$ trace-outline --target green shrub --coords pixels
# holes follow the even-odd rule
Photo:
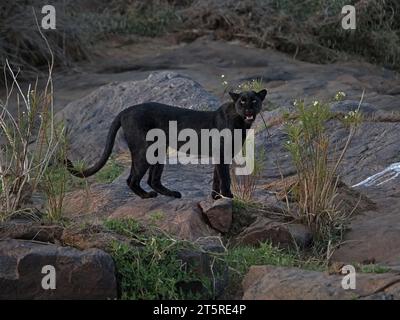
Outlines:
[[[63,160],[66,158],[67,143],[64,125],[60,125],[54,129],[54,136],[56,141],[58,141],[58,146],[54,153],[53,160],[51,164],[44,173],[42,181],[39,186],[46,196],[46,217],[52,221],[60,221],[62,218],[62,214],[64,198],[67,191],[68,181],[70,175]]]
[[[261,243],[258,248],[247,246],[241,246],[230,248],[227,252],[225,258],[224,258],[231,269],[236,271],[238,274],[243,275],[247,272],[250,267],[254,265],[269,265],[289,267],[299,267],[312,270],[320,270],[324,268],[324,266],[320,261],[309,259],[311,260],[304,260],[295,252],[286,251],[273,246],[267,242],[265,243]]]
[[[337,195],[337,188],[339,180],[337,170],[361,120],[361,116],[359,110],[351,111],[342,118],[343,123],[349,130],[347,139],[342,149],[332,153],[333,148],[326,125],[327,121],[335,118],[328,104],[315,101],[307,106],[303,101],[295,101],[295,115],[286,121],[285,129],[288,141],[284,145],[289,152],[297,173],[297,182],[291,189],[300,210],[293,211],[294,217],[309,226],[313,232],[316,240],[326,244],[341,236],[345,228],[351,213],[343,211],[335,200]]]
[[[145,234],[138,223],[132,219],[127,219],[123,220],[109,220],[105,222],[105,226],[111,230],[131,238],[133,245],[128,245],[114,241],[111,245],[110,252],[115,261],[121,289],[121,299],[192,299],[199,298],[205,294],[204,292],[194,292],[190,290],[183,290],[185,284],[196,283],[200,284],[205,291],[211,292],[211,280],[202,278],[194,272],[180,259],[179,254],[183,250],[196,250],[193,244],[168,237],[164,235],[151,235]]]

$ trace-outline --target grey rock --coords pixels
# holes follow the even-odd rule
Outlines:
[[[285,223],[269,219],[265,217],[258,217],[252,224],[244,229],[237,237],[236,244],[256,246],[259,246],[259,244],[267,241],[276,246],[287,248],[299,247],[300,248],[305,248],[310,246],[312,242],[312,235],[310,230],[306,226],[299,224]]]
[[[252,266],[243,280],[243,300],[343,300],[366,299],[391,299],[400,299],[399,291],[400,275],[397,273],[369,274],[357,273],[356,278],[356,288],[347,290],[343,289],[342,285],[343,275],[335,274],[330,275],[323,272],[303,270],[302,269],[270,266]]]
[[[114,263],[110,255],[98,249],[92,249],[81,251],[68,247],[61,247],[51,244],[43,244],[18,240],[2,240],[0,244],[0,299],[117,299],[117,286]],[[42,268],[47,265],[54,266],[56,273],[56,289],[43,290],[42,279],[47,275],[42,273]]]
[[[89,190],[77,190],[66,195],[64,206],[64,215],[77,221],[95,222],[106,218],[121,219],[132,218],[140,222],[145,226],[156,226],[162,230],[170,234],[179,238],[193,241],[203,237],[215,236],[219,233],[211,228],[206,222],[198,205],[199,200],[188,197],[177,199],[160,195],[153,199],[142,199],[137,196],[131,191],[123,180],[117,183],[92,185]]]
[[[232,224],[232,216],[233,206],[232,199],[228,198],[222,198],[215,201],[207,200],[199,202],[199,206],[202,210],[203,214],[207,217],[207,220],[212,227],[220,232],[225,233],[229,231]]]
[[[375,105],[374,105],[367,103],[363,103],[360,105],[359,101],[351,100],[343,100],[345,101],[340,101],[336,102],[331,105],[331,111],[335,113],[348,113],[348,112],[357,110],[359,107],[359,110],[362,114],[367,115],[371,115],[378,110],[380,109]]]

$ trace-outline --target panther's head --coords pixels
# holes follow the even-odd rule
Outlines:
[[[236,113],[243,118],[244,122],[248,124],[252,124],[255,119],[256,115],[261,112],[263,100],[265,99],[267,92],[268,91],[264,89],[258,92],[252,91],[247,91],[239,93],[229,92],[229,94],[233,101],[234,101]]]

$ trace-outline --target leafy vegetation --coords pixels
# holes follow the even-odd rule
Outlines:
[[[299,208],[294,214],[295,218],[309,226],[314,234],[315,240],[326,244],[341,237],[351,213],[343,211],[335,200],[337,193],[338,179],[337,170],[345,154],[361,120],[361,116],[358,110],[349,112],[342,120],[349,131],[346,142],[341,150],[335,150],[330,141],[330,137],[326,125],[327,121],[332,119],[333,115],[328,104],[315,101],[308,106],[302,101],[295,101],[295,115],[287,120],[285,127],[288,139],[285,145],[291,156],[292,161],[296,169],[297,183],[290,189]],[[331,155],[332,150],[336,152]]]
[[[63,161],[66,158],[67,142],[65,135],[64,125],[59,125],[54,131],[55,138],[58,143],[58,147],[55,152],[54,156],[54,160],[44,173],[40,188],[45,193],[47,201],[46,215],[49,220],[54,221],[60,221],[62,217],[63,204],[65,195],[69,173]]]
[[[200,252],[200,249],[193,244],[188,242],[174,239],[165,234],[152,235],[144,230],[140,224],[132,218],[122,220],[108,220],[104,222],[105,228],[130,238],[132,241],[132,245],[113,242],[110,251],[116,263],[122,292],[122,299],[176,299],[201,298],[205,296],[212,297],[211,279],[200,276],[194,272],[192,268],[184,263],[180,258],[180,252],[187,250]],[[252,265],[271,265],[293,267],[300,267],[312,270],[321,270],[325,269],[325,264],[318,260],[309,258],[305,259],[295,252],[286,251],[275,247],[268,243],[262,243],[259,248],[243,246],[230,248],[222,253],[209,252],[208,254],[227,267],[230,279],[229,283],[233,285],[232,290],[236,290],[236,287]],[[202,287],[203,291],[197,292],[182,290],[187,283],[191,284],[196,283]]]
[[[193,271],[180,257],[180,253],[185,250],[199,250],[192,244],[188,242],[174,239],[164,235],[151,235],[144,233],[139,224],[134,219],[126,219],[122,220],[109,220],[104,223],[108,229],[131,238],[133,245],[129,245],[117,242],[112,242],[110,251],[115,261],[120,282],[122,294],[122,299],[190,299],[198,298],[211,293],[210,285],[211,280],[200,276]],[[191,284],[199,284],[202,289],[200,292],[184,288]]]
[[[239,275],[244,275],[252,265],[269,265],[289,267],[299,267],[311,270],[322,270],[326,267],[322,262],[314,259],[307,259],[305,260],[295,252],[286,251],[275,247],[268,243],[261,243],[259,248],[247,246],[239,246],[228,249],[224,259],[227,263],[229,267]]]
[[[364,265],[358,266],[363,273],[375,273],[377,274],[390,272],[391,269],[388,267],[374,264],[370,264],[368,265]]]

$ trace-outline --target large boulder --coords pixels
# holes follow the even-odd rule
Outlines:
[[[2,240],[0,244],[0,299],[117,299],[117,285],[114,262],[109,254],[97,249],[91,249],[82,251],[69,247],[62,247],[51,244],[45,244],[27,241],[15,240]],[[49,271],[42,272],[44,266],[51,266],[55,268],[55,289],[43,289],[42,280],[46,275],[50,275]]]
[[[400,220],[399,216],[400,196],[400,191],[399,178],[396,176],[396,172],[391,173],[385,177],[394,179],[379,185],[362,186],[354,188],[370,197],[376,202],[376,208],[368,210],[354,217],[350,226],[350,230],[346,233],[342,244],[334,253],[332,257],[333,261],[348,263],[377,263],[395,267],[400,267]]]
[[[311,245],[312,241],[312,233],[306,226],[294,223],[286,223],[278,221],[275,221],[265,217],[258,217],[252,224],[247,227],[237,236],[236,243],[243,245],[259,246],[262,243],[267,241],[278,247],[285,248],[301,248],[303,249]]]
[[[70,138],[70,156],[72,160],[82,159],[89,161],[95,161],[101,154],[104,147],[107,135],[111,122],[120,111],[136,104],[153,101],[190,109],[201,110],[212,110],[217,108],[219,103],[215,97],[210,94],[197,83],[188,77],[172,72],[159,72],[150,74],[146,80],[111,83],[101,87],[84,97],[70,103],[61,111],[57,114],[57,118],[65,121]],[[127,148],[121,131],[116,140],[114,151],[119,152]]]
[[[215,229],[223,233],[227,233],[230,229],[232,222],[233,201],[229,198],[222,198],[215,201],[210,200],[206,200],[199,202],[199,206],[210,225]]]
[[[356,289],[343,289],[342,282],[344,275],[330,275],[326,273],[314,271],[309,271],[296,268],[290,268],[270,266],[252,266],[243,280],[243,299],[248,300],[342,300],[365,299],[400,299],[400,274],[396,273],[374,274],[356,274]]]
[[[121,178],[110,184],[97,184],[93,185],[87,190],[80,190],[68,193],[65,200],[64,215],[77,221],[96,222],[109,218],[118,219],[133,218],[145,226],[158,228],[165,232],[182,239],[193,240],[204,237],[216,236],[220,235],[217,231],[210,227],[198,205],[199,200],[206,196],[203,192],[200,197],[196,196],[196,188],[189,189],[187,195],[184,191],[182,200],[160,195],[152,199],[142,199],[133,193],[126,184],[125,179]],[[182,186],[194,184],[183,179]],[[183,178],[184,170],[180,174],[176,172],[176,178]],[[203,179],[207,179],[206,175]]]
[[[190,200],[172,199],[165,199],[159,197],[150,201],[142,199],[131,200],[111,213],[110,218],[115,219],[121,219],[132,218],[147,226],[159,228],[169,234],[182,239],[194,241],[200,238],[205,237],[218,236],[218,232],[208,226],[202,215],[201,211],[198,207],[196,202]]]

